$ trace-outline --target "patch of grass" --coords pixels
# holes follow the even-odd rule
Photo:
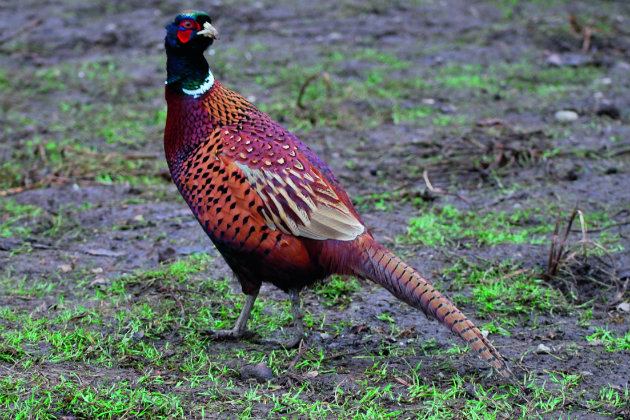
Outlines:
[[[0,237],[25,237],[31,232],[32,228],[28,223],[42,214],[43,210],[39,207],[31,205],[19,205],[14,199],[8,198],[0,198]]]
[[[55,288],[56,283],[51,281],[31,282],[27,276],[25,275],[18,277],[12,277],[9,272],[0,277],[0,287],[4,294],[8,295],[21,296],[28,298],[41,298],[47,296]]]
[[[354,277],[334,275],[328,281],[317,283],[313,288],[313,292],[320,297],[320,302],[327,306],[339,306],[342,310],[348,303],[352,301],[351,294],[359,291],[360,287],[358,280]]]
[[[491,90],[496,83],[494,79],[484,74],[482,66],[475,64],[468,64],[464,65],[452,65],[443,67],[439,73],[435,78],[436,83],[443,89],[482,89]]]
[[[393,209],[396,201],[399,201],[401,198],[399,193],[388,191],[381,193],[370,193],[353,197],[353,204],[359,209],[367,211],[373,208],[382,211],[388,211]]]
[[[586,340],[592,343],[600,343],[604,345],[605,350],[610,352],[621,351],[630,351],[630,331],[623,335],[619,335],[608,329],[601,327],[596,327],[594,333],[586,337]]]
[[[434,117],[431,121],[433,125],[438,126],[467,126],[470,122],[470,117],[467,115],[443,115]]]
[[[452,245],[458,242],[463,242],[468,245],[475,242],[481,245],[495,245],[503,243],[520,243],[543,244],[549,241],[548,234],[553,231],[553,227],[546,223],[534,220],[534,214],[539,210],[516,210],[510,214],[503,210],[497,214],[481,214],[471,211],[461,211],[451,205],[446,205],[441,208],[426,211],[420,216],[410,219],[409,223],[408,234],[399,238],[402,242],[411,244],[420,243],[429,246],[437,246]]]
[[[0,165],[0,190],[36,183],[44,174],[64,179],[138,183],[155,182],[161,178],[157,175],[166,168],[164,159],[136,159],[132,156],[152,144],[156,138],[161,137],[165,113],[163,109],[155,110],[155,106],[148,99],[164,95],[157,85],[155,89],[137,89],[136,82],[125,70],[129,65],[129,57],[104,56],[97,59],[75,62],[69,61],[37,68],[26,66],[23,70],[3,69],[3,76],[16,82],[11,100],[15,105],[6,109],[2,116],[11,122],[3,133],[11,139],[10,159]],[[86,92],[99,100],[86,100]]]
[[[396,104],[392,110],[392,119],[395,124],[399,124],[403,122],[412,122],[426,118],[433,114],[435,112],[431,106],[426,105],[422,106],[418,106],[407,108],[402,108]]]
[[[221,326],[219,318],[231,323],[238,314],[240,296],[235,296],[228,282],[209,279],[203,273],[212,269],[213,259],[206,255],[197,255],[154,269],[112,279],[101,285],[79,284],[76,290],[64,291],[54,288],[43,294],[32,294],[35,299],[53,299],[58,303],[47,310],[0,310],[0,361],[12,364],[11,373],[0,379],[0,416],[10,413],[15,418],[52,418],[64,415],[94,418],[203,418],[212,415],[247,419],[264,417],[353,418],[369,419],[418,417],[428,419],[456,417],[493,419],[503,412],[521,418],[538,418],[562,412],[564,401],[579,400],[595,413],[613,412],[626,404],[624,392],[610,388],[585,399],[579,387],[581,376],[551,373],[546,381],[527,381],[529,397],[525,402],[514,386],[482,386],[475,377],[426,378],[427,372],[445,368],[444,361],[462,354],[461,347],[443,348],[430,339],[420,348],[386,340],[358,354],[349,354],[339,359],[334,350],[318,346],[308,347],[298,356],[298,350],[270,349],[249,344],[231,345],[206,341],[200,333],[204,328]],[[252,330],[260,330],[266,322],[280,328],[288,318],[274,320],[282,310],[288,314],[289,304],[265,299],[255,306]],[[358,293],[356,282],[334,277],[332,282],[316,287],[315,292],[324,304],[344,305],[337,296]],[[263,362],[275,373],[271,382],[259,384],[240,377],[238,364],[253,364]],[[345,375],[350,379],[339,382],[329,394],[318,394],[318,381],[327,380],[326,375]],[[470,287],[495,280],[499,273],[474,269]],[[434,357],[442,361],[428,370],[418,355]],[[302,379],[290,386],[277,384],[286,375]],[[39,291],[47,282],[35,278],[31,281]],[[77,299],[80,293],[82,306],[69,305],[69,299]],[[390,324],[394,320],[387,312],[379,319]],[[100,379],[79,381],[91,372]],[[414,361],[412,365],[399,364],[401,360]],[[534,310],[540,310],[540,304],[532,302]],[[319,328],[334,328],[322,323]],[[529,279],[513,277],[524,283]],[[502,267],[507,272],[516,267]],[[84,372],[78,378],[73,372]],[[53,378],[46,373],[57,372]],[[15,287],[27,287],[16,282]]]
[[[68,414],[88,418],[119,418],[123,417],[164,419],[169,418],[185,418],[181,403],[181,396],[156,390],[153,384],[146,386],[129,383],[129,381],[114,381],[95,384],[82,384],[74,378],[66,378],[63,374],[59,377],[55,386],[51,388],[45,377],[34,375],[29,379],[9,375],[0,380],[0,414],[10,415],[13,419],[40,418],[53,418],[64,417]]]
[[[546,284],[541,278],[542,273],[538,270],[523,270],[508,261],[497,266],[483,267],[469,264],[465,260],[461,260],[453,266],[444,270],[444,275],[448,276],[453,275],[453,282],[457,287],[470,286],[473,298],[471,300],[456,296],[455,301],[474,302],[482,313],[498,313],[508,315],[528,314],[533,311],[549,313],[566,311],[567,303],[562,293]]]

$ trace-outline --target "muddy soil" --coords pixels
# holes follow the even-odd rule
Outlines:
[[[453,275],[441,273],[461,259],[495,266],[508,259],[521,269],[547,270],[550,244],[451,245],[432,247],[404,242],[409,219],[422,209],[450,205],[463,211],[499,212],[522,207],[539,209],[537,220],[554,225],[559,211],[563,213],[562,228],[575,205],[585,213],[607,213],[611,223],[602,229],[616,236],[614,249],[584,259],[578,252],[546,284],[564,293],[573,309],[550,313],[523,313],[514,317],[508,335],[491,335],[519,377],[545,378],[548,372],[583,375],[579,386],[586,398],[607,385],[626,391],[630,383],[630,350],[607,352],[583,339],[602,326],[623,336],[630,329],[630,315],[617,307],[629,300],[630,252],[630,148],[630,61],[629,14],[625,2],[576,2],[541,5],[447,0],[442,2],[380,1],[212,2],[204,4],[223,35],[209,56],[219,80],[253,98],[281,121],[282,113],[269,105],[280,102],[277,92],[286,92],[285,106],[301,118],[316,122],[303,129],[290,118],[285,121],[337,174],[351,197],[369,197],[355,202],[376,238],[436,281],[443,292],[470,296],[470,290],[452,287]],[[1,121],[0,165],[20,168],[13,179],[5,181],[2,199],[42,208],[42,213],[19,220],[28,234],[10,233],[0,239],[0,276],[16,278],[46,278],[55,285],[55,295],[21,299],[0,290],[0,306],[19,311],[54,306],[62,293],[66,306],[82,304],[73,297],[79,281],[89,287],[138,270],[156,269],[171,247],[178,258],[203,252],[216,257],[208,274],[216,279],[231,275],[168,179],[162,157],[161,131],[163,119],[150,119],[164,110],[161,88],[164,82],[163,27],[181,7],[175,1],[80,2],[68,0],[53,2],[5,2],[0,11]],[[435,339],[434,349],[447,349],[453,341],[450,333],[374,285],[361,281],[361,289],[344,308],[324,306],[316,295],[304,292],[305,308],[312,313],[326,313],[326,322],[353,321],[338,334],[313,327],[306,344],[325,349],[333,373],[312,378],[308,396],[313,401],[344,383],[351,388],[369,361],[338,356],[379,351],[384,340],[400,341],[401,345]],[[392,99],[352,99],[343,86],[368,77],[373,66],[352,54],[360,49],[373,49],[415,64],[390,78],[438,74],[449,65],[468,65],[471,71],[490,71],[491,64],[531,60],[534,71],[552,68],[599,69],[602,78],[569,95],[514,98],[507,83],[500,92],[479,92],[468,99],[449,86],[436,97],[429,87],[405,92]],[[59,103],[111,105],[113,117],[139,122],[143,139],[117,143],[95,134],[75,139],[108,165],[108,153],[147,155],[149,181],[98,179],[92,174],[53,166],[50,149],[39,154],[38,141],[61,143],[72,136],[70,116],[59,111]],[[330,72],[343,97],[322,108],[294,109],[298,88],[256,81],[277,76],[279,67],[295,64]],[[468,118],[449,127],[385,117],[372,126],[351,120],[318,125],[320,115],[390,108],[393,100],[403,110],[425,103],[442,115],[464,114]],[[448,355],[417,355],[413,361],[392,358],[390,365],[402,369],[422,361],[421,377],[426,381],[446,381],[438,366]],[[106,57],[116,64],[118,91],[113,98],[107,84],[91,83],[87,72]],[[488,368],[471,353],[450,359],[450,370],[466,376]],[[553,418],[608,418],[568,404],[553,411]],[[47,68],[70,68],[73,77],[58,76],[65,89],[42,89],[40,78],[55,77]],[[38,367],[45,373],[71,372],[90,380],[97,371],[76,372],[70,363]],[[487,322],[501,314],[478,314],[471,300],[460,305],[472,318]],[[140,372],[117,366],[105,369],[110,377],[135,378]],[[387,312],[407,335],[390,337],[388,322],[376,317]],[[566,242],[578,250],[582,234],[578,218]],[[334,69],[321,67],[337,51],[349,59]],[[85,269],[86,278],[66,275],[58,268],[68,264]],[[260,293],[270,300],[286,300],[281,292],[267,285]],[[556,111],[575,111],[578,120],[559,124]],[[273,379],[286,388],[301,379],[294,375]],[[577,323],[577,319],[587,308],[593,312],[590,323]],[[253,344],[219,343],[213,351]],[[578,17],[583,32],[571,27],[570,14]],[[375,204],[378,194],[386,197],[385,207]],[[548,353],[536,351],[540,343],[553,350]],[[267,411],[261,404],[254,412],[264,416]],[[125,97],[136,97],[136,105],[125,102]],[[594,28],[587,40],[583,27]]]

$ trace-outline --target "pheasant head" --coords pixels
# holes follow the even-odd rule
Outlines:
[[[208,74],[208,65],[202,53],[218,38],[218,31],[212,26],[210,16],[204,12],[196,11],[183,11],[170,23],[165,27],[167,31],[165,39],[165,46],[167,54],[167,69],[168,75],[167,84],[180,82],[185,87],[194,87],[205,80]]]

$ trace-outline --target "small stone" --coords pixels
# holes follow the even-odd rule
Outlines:
[[[617,310],[625,312],[630,312],[630,303],[628,302],[623,302],[618,305],[617,306]]]
[[[319,373],[318,371],[310,371],[306,373],[305,372],[304,376],[311,379],[316,377],[320,374]]]
[[[552,352],[551,348],[542,343],[540,344],[539,344],[536,350],[536,353],[550,353]]]
[[[166,247],[168,248],[159,249],[158,252],[158,263],[168,263],[176,260],[177,255],[177,252],[171,247]]]
[[[563,65],[563,61],[559,54],[552,54],[547,58],[546,63],[549,64],[557,66],[559,66],[559,67]]]
[[[269,381],[273,378],[273,372],[263,361],[254,365],[246,365],[242,367],[240,372],[242,378],[247,379],[256,379],[257,382],[262,383]]]
[[[579,116],[578,115],[575,111],[567,110],[561,110],[556,112],[554,116],[557,121],[565,123],[572,122],[577,120]]]
[[[552,54],[547,58],[546,63],[553,66],[563,67],[567,66],[572,67],[582,67],[593,63],[594,59],[589,55],[585,54],[573,53],[566,53],[562,54]]]
[[[58,265],[58,269],[63,272],[66,273],[72,271],[72,265],[68,264],[60,264],[62,265]]]
[[[449,114],[450,113],[454,113],[458,111],[458,107],[452,104],[448,104],[440,107],[440,111],[443,113]]]

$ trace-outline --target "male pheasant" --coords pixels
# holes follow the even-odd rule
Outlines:
[[[303,331],[299,297],[301,289],[334,273],[354,275],[369,279],[383,286],[399,299],[437,319],[465,341],[504,377],[510,372],[501,355],[470,320],[416,271],[375,241],[353,207],[347,194],[326,164],[294,135],[272,120],[242,96],[216,82],[203,53],[219,35],[207,13],[185,10],[166,26],[167,78],[165,92],[168,108],[164,139],[165,154],[173,180],[203,228],[234,272],[247,298],[234,329],[216,332],[222,337],[240,338],[246,332],[245,327],[262,282],[270,282],[289,294],[293,310],[296,338],[301,338]]]

